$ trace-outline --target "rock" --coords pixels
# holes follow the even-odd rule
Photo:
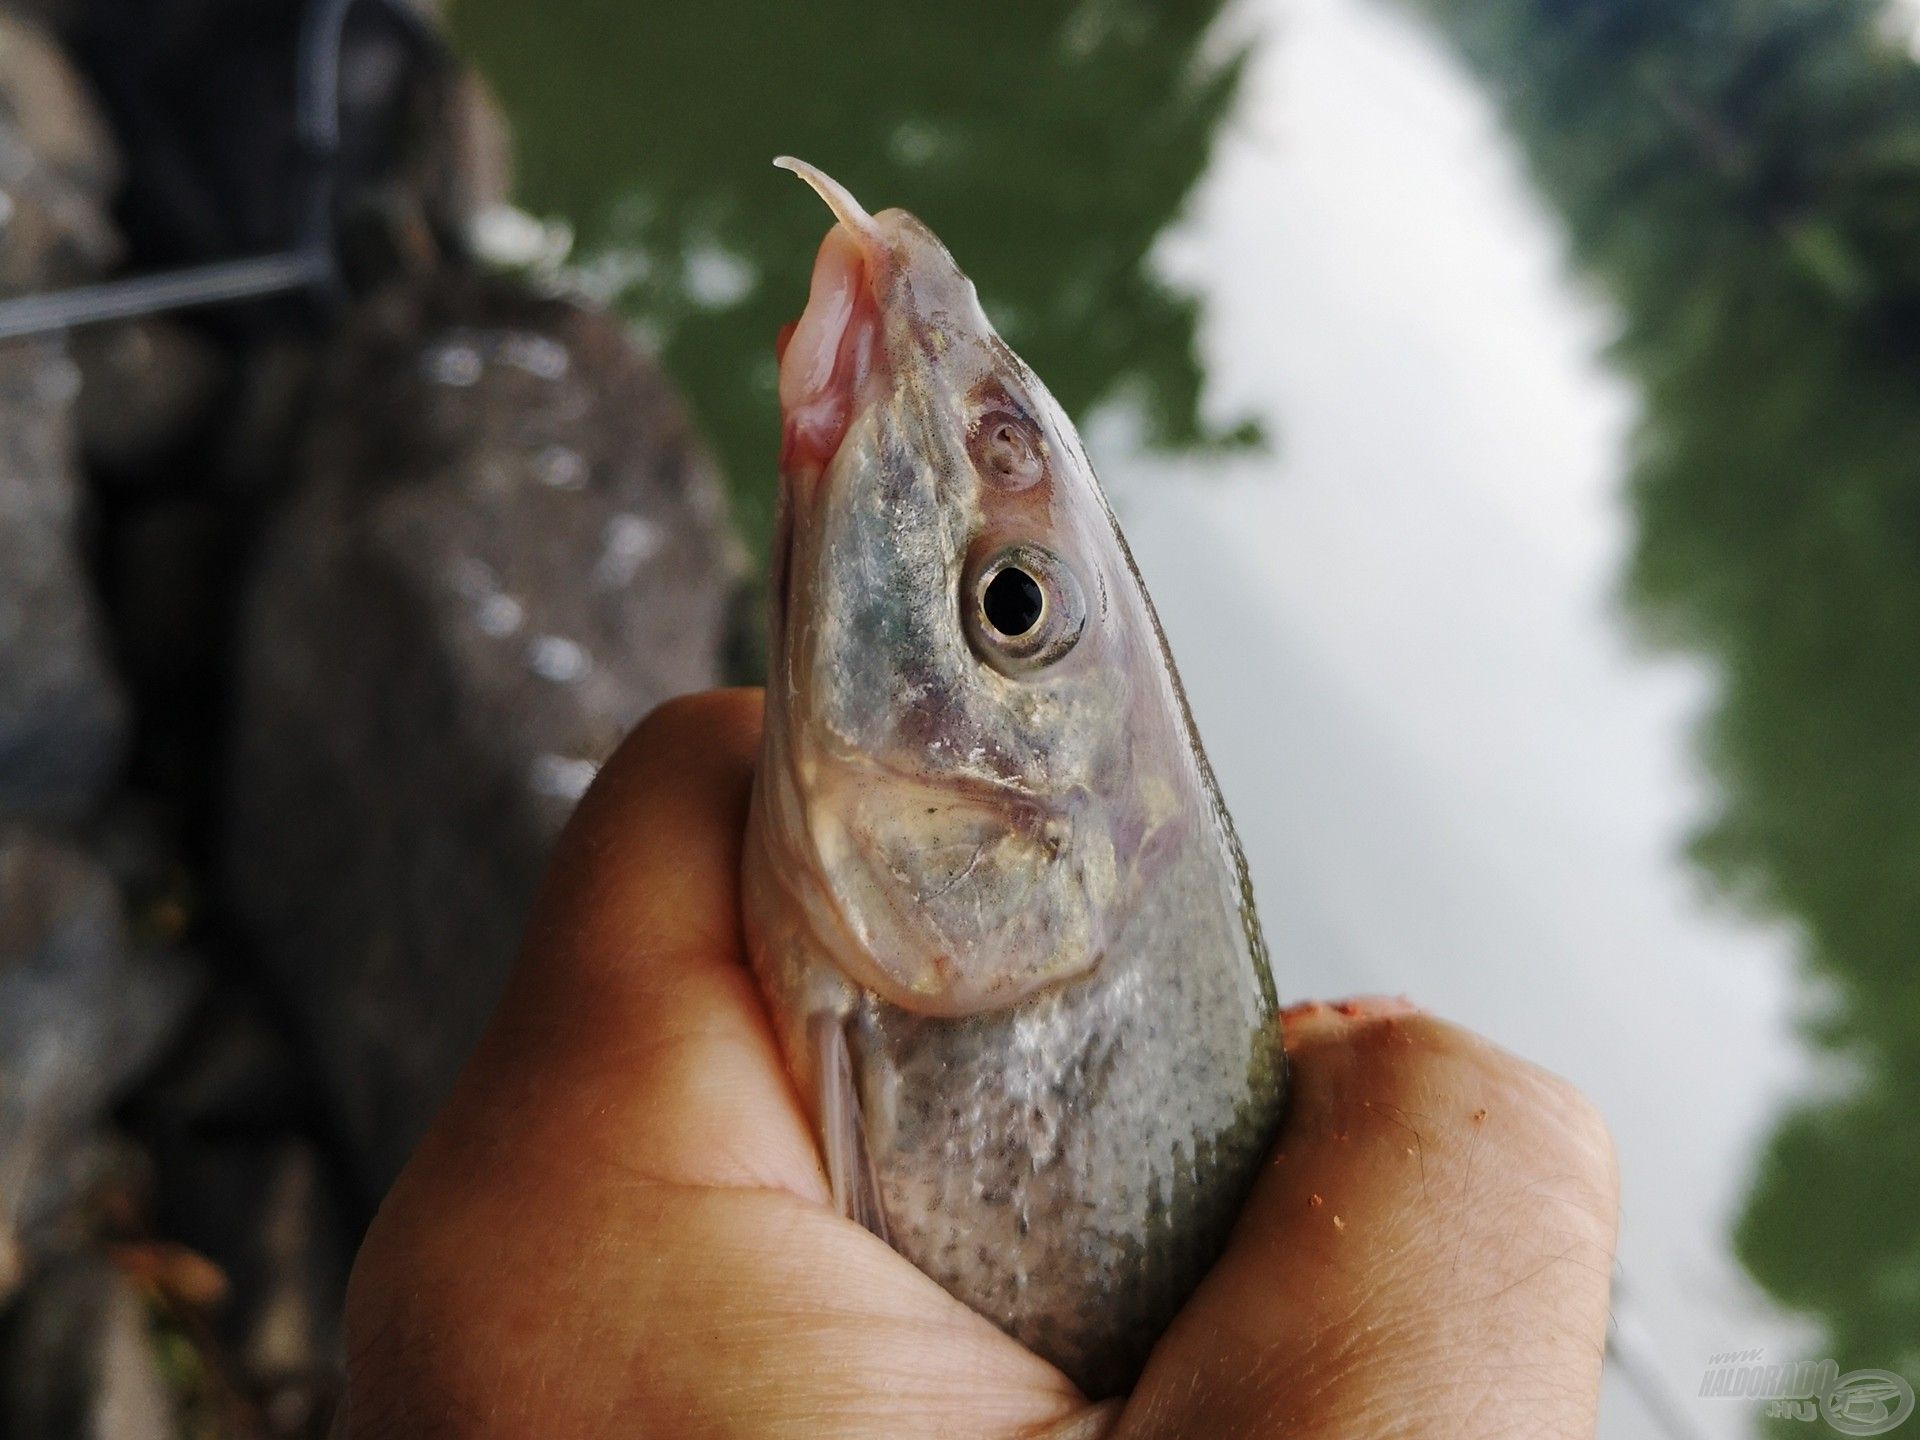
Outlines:
[[[125,730],[125,708],[107,665],[81,559],[73,411],[79,377],[59,339],[0,343],[0,814],[73,818],[94,804],[116,768]],[[0,11],[0,290],[40,290],[97,274],[117,253],[104,207],[117,173],[112,148],[80,83],[50,41],[34,25]]]
[[[230,631],[229,607],[242,544],[242,522],[234,507],[209,496],[186,495],[124,504],[103,537],[100,571],[123,680],[140,720],[130,768],[142,783],[188,803],[198,802],[214,771],[225,704],[221,686]]]
[[[145,1303],[136,1288],[107,1261],[95,1256],[74,1256],[48,1269],[14,1308],[0,1337],[0,1432],[14,1440],[173,1440],[179,1421],[158,1358]]]
[[[219,1318],[221,1340],[256,1376],[273,1383],[313,1375],[330,1366],[337,1334],[337,1313],[351,1255],[350,1229],[365,1217],[345,1214],[313,1130],[321,1117],[302,1060],[257,1006],[229,986],[210,996],[183,1039],[122,1112],[151,1149],[157,1169],[156,1229],[211,1260],[231,1281],[232,1298]]]
[[[171,948],[190,937],[201,917],[201,897],[176,808],[150,793],[119,791],[84,833],[85,848],[118,884],[135,944],[144,948]]]
[[[409,102],[415,119],[404,128],[404,143],[394,146],[392,170],[366,179],[343,212],[339,246],[342,268],[350,282],[365,286],[400,276],[427,277],[450,257],[467,258],[474,252],[475,232],[483,217],[507,204],[511,185],[511,140],[498,104],[478,76],[460,65],[422,67]]]
[[[609,319],[554,301],[529,298],[490,282],[452,280],[373,304],[332,358],[313,425],[306,487],[265,538],[244,612],[224,888],[315,1057],[367,1194],[382,1193],[441,1100],[492,1006],[551,840],[601,760],[643,712],[668,696],[715,683],[725,614],[739,565],[717,477],[666,380]]]
[[[255,506],[266,506],[288,491],[297,468],[297,444],[310,409],[315,356],[313,343],[298,335],[264,336],[249,346],[229,412],[223,418],[223,432],[211,449],[212,469],[224,496]]]
[[[23,19],[37,26],[50,35],[63,35],[78,18],[88,0],[7,0],[7,9]]]
[[[164,1163],[173,1147],[197,1145],[209,1137],[238,1139],[253,1143],[311,1128],[321,1117],[305,1063],[252,998],[229,978],[195,1013],[181,1038],[125,1108],[130,1125],[159,1151]],[[190,1199],[188,1190],[174,1184],[174,1193]]]
[[[76,1252],[107,1236],[134,1232],[151,1209],[154,1184],[151,1156],[144,1147],[111,1125],[103,1125],[41,1149],[18,1215],[20,1229],[9,1241],[19,1263],[11,1284],[0,1286],[0,1303],[48,1257]]]
[[[0,344],[0,815],[72,818],[94,806],[117,771],[127,727],[126,705],[106,659],[104,637],[81,557],[71,409],[78,375],[57,340]]]
[[[303,19],[314,12],[306,0],[92,0],[76,32],[77,53],[100,93],[126,154],[128,178],[118,210],[143,268],[273,250],[304,241],[313,215],[308,154],[296,128],[296,64]],[[436,22],[407,5],[355,5],[345,12],[337,57],[340,147],[330,206],[348,269],[358,274],[362,257],[378,254],[381,269],[423,247],[434,252],[498,186],[499,145],[483,99],[437,33]],[[238,311],[208,319],[221,326]]]
[[[36,290],[95,276],[119,259],[122,244],[107,214],[119,176],[119,163],[110,135],[86,86],[45,31],[19,15],[0,11],[0,220],[0,290]]]
[[[106,873],[84,855],[18,826],[0,827],[0,1234],[32,1253],[37,1235],[55,1223],[83,1173],[94,1127],[114,1100],[173,1032],[196,988],[197,972],[176,956],[137,953],[130,944],[119,895]]]
[[[210,340],[177,322],[152,317],[80,330],[72,337],[73,353],[80,372],[78,416],[82,450],[90,469],[120,481],[151,478],[156,462],[178,448],[205,421],[226,380],[226,360]]]
[[[92,94],[55,39],[44,27],[11,5],[0,13],[0,116],[15,129],[18,142],[31,154],[31,162],[16,162],[16,168],[43,170],[102,208],[108,204],[122,177],[113,140]]]
[[[496,97],[476,72],[454,69],[446,85],[443,153],[432,167],[432,183],[426,186],[428,211],[449,225],[466,231],[485,213],[509,203],[512,195],[512,139],[507,123]]]

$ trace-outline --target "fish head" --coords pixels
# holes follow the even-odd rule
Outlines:
[[[1073,425],[1039,380],[992,329],[967,278],[928,227],[899,209],[869,216],[839,185],[801,162],[785,161],[819,191],[838,216],[816,259],[807,306],[781,343],[782,481],[772,578],[768,731],[756,825],[814,938],[850,980],[913,1012],[951,1016],[1004,1007],[1095,967],[1117,921],[1194,811],[1195,780],[1183,709],[1147,600]]]

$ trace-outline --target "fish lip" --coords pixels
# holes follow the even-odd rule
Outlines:
[[[883,272],[891,263],[884,234],[860,211],[859,232],[838,221],[827,232],[815,256],[806,301],[797,319],[783,331],[778,351],[778,392],[781,422],[778,472],[793,502],[810,507],[842,454],[847,438],[891,375],[886,336],[889,308],[884,297],[888,287]]]

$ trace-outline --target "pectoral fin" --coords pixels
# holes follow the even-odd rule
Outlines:
[[[816,1015],[809,1021],[819,1090],[819,1119],[822,1148],[835,1205],[846,1215],[887,1241],[890,1237],[871,1153],[844,1022],[834,1015]]]

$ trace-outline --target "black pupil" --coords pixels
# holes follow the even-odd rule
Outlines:
[[[1009,566],[1000,570],[988,584],[983,597],[983,610],[988,623],[1003,636],[1017,637],[1028,633],[1039,620],[1043,609],[1043,591],[1033,576],[1018,567]]]

